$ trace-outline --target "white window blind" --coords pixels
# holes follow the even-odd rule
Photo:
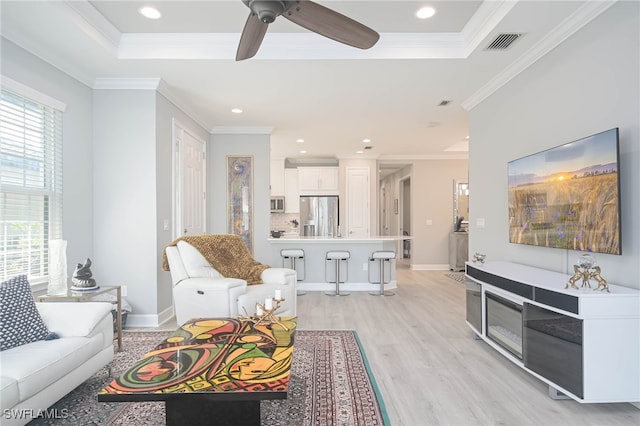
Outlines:
[[[48,240],[62,238],[62,111],[2,87],[0,91],[0,272],[2,280],[25,273],[31,278],[47,276],[48,268]]]

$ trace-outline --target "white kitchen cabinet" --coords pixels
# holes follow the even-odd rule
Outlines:
[[[284,173],[284,160],[271,160],[270,167],[270,195],[275,196],[285,196]]]
[[[298,169],[292,168],[284,168],[284,184],[285,206],[285,213],[299,213],[299,197],[300,195],[298,187]]]
[[[339,167],[298,167],[298,173],[299,191],[300,195],[339,195]]]

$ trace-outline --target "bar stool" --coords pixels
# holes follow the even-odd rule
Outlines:
[[[297,281],[304,281],[306,274],[306,261],[304,251],[303,249],[282,249],[280,252],[282,259],[282,263],[283,267],[288,267],[296,271],[296,275]],[[302,274],[302,278],[300,278],[299,272],[296,267],[296,260],[301,258],[303,263]],[[297,295],[305,295],[307,292],[301,290],[297,290]],[[288,265],[285,265],[285,261],[288,261]]]
[[[350,257],[350,252],[341,250],[339,251],[327,251],[325,261],[325,280],[327,280],[327,263],[331,261],[335,261],[336,276],[335,280],[336,288],[335,292],[333,291],[329,292],[325,292],[326,295],[335,296],[347,296],[351,294],[347,292],[340,293],[339,286],[340,282],[344,283],[346,281],[340,281],[340,266],[341,262],[345,262],[346,268],[346,279],[348,279],[348,261]],[[326,282],[332,282],[331,280]]]
[[[369,268],[369,282],[373,284],[380,284],[380,290],[375,292],[370,292],[369,294],[377,296],[392,296],[396,294],[392,292],[384,290],[384,285],[391,281],[391,268],[389,268],[389,281],[385,282],[384,279],[384,269],[385,262],[389,262],[389,266],[392,260],[396,258],[396,253],[393,251],[374,251],[369,259],[370,264],[372,262],[378,261],[380,266],[380,281],[372,281],[371,274],[371,268]]]

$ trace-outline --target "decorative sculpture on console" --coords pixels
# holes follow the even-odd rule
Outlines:
[[[486,258],[486,254],[481,254],[483,253],[476,252],[473,256],[472,261],[474,262],[472,263],[477,263],[484,264]]]
[[[95,290],[97,287],[96,281],[92,277],[91,267],[92,263],[90,259],[91,258],[87,258],[84,264],[78,262],[77,264],[72,277],[72,290]]]
[[[575,283],[583,277],[583,273],[580,269],[578,265],[573,265],[575,273],[574,274],[569,280],[565,288],[570,288],[579,289],[579,287]]]
[[[598,285],[596,289],[593,290],[599,290],[603,291],[605,290],[610,293],[607,282],[602,276],[601,278],[601,269],[598,265],[593,267],[594,272],[591,272],[590,277],[595,279],[598,283]]]
[[[575,282],[581,279],[582,281],[582,287],[587,287],[591,288],[589,281],[592,278],[598,282],[598,286],[595,290],[605,290],[610,293],[606,280],[601,275],[601,268],[597,264],[595,258],[590,254],[583,254],[578,260],[577,264],[574,265],[574,274],[568,281],[565,288],[570,288],[579,289]]]

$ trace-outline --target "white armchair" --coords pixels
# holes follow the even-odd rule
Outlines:
[[[285,316],[296,316],[296,272],[290,269],[280,268],[270,268],[263,271],[261,275],[262,284],[248,285],[245,280],[234,278],[225,278],[217,270],[213,268],[201,253],[192,245],[184,241],[178,241],[176,245],[166,247],[165,251],[173,284],[174,310],[179,326],[192,318],[236,317],[248,313],[255,313],[255,302],[263,303],[267,297],[273,297],[276,289],[280,289],[285,300],[275,314]]]

